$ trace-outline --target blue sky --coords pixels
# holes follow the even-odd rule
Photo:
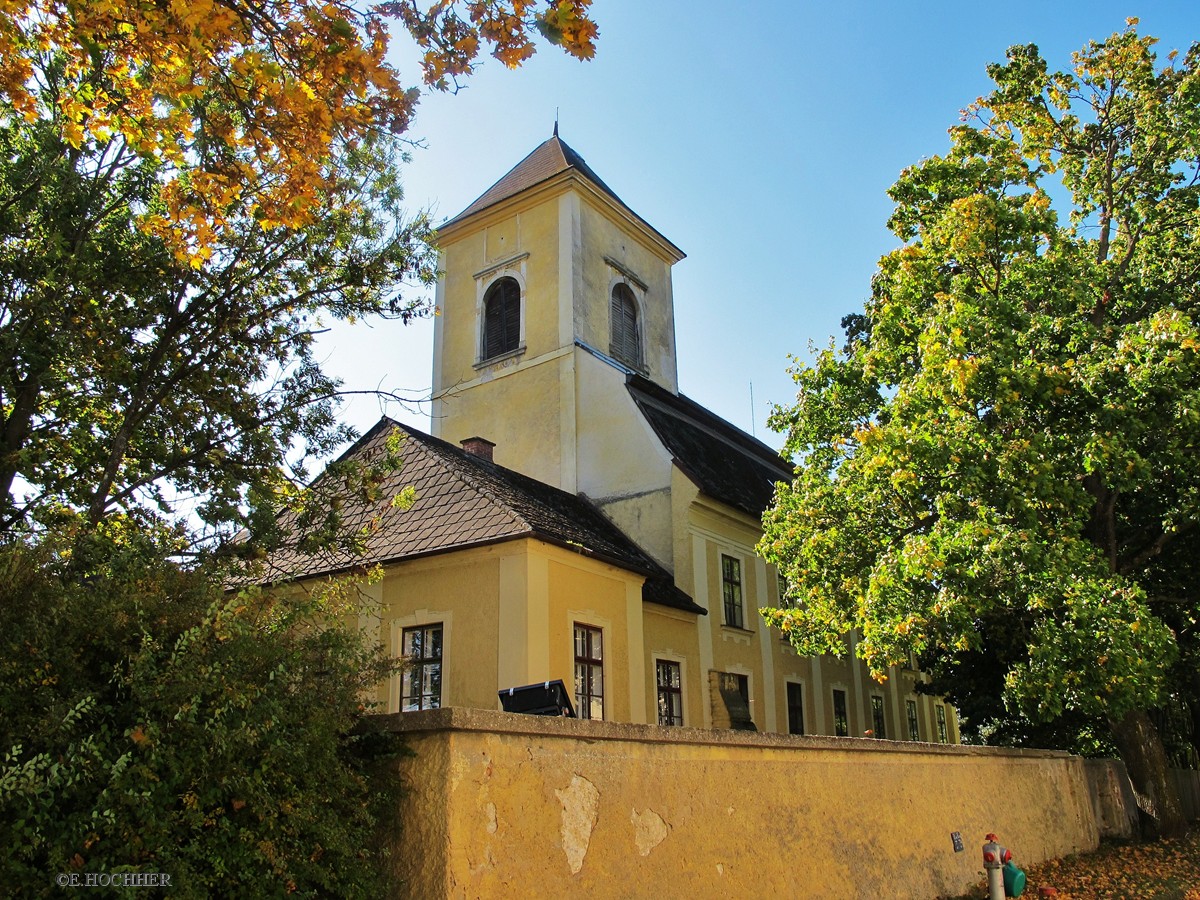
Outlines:
[[[827,345],[844,314],[861,309],[878,258],[898,244],[884,225],[892,208],[886,193],[904,167],[948,148],[947,129],[959,121],[959,110],[990,89],[985,68],[1014,44],[1035,42],[1054,68],[1068,67],[1071,52],[1122,29],[1128,16],[1140,18],[1139,32],[1159,37],[1160,56],[1200,40],[1200,3],[1192,2],[983,3],[797,2],[726,3],[637,0],[596,0],[592,10],[601,30],[596,60],[581,64],[544,45],[527,65],[512,72],[489,58],[458,94],[426,94],[408,137],[422,140],[404,177],[411,207],[430,209],[438,222],[457,213],[551,133],[557,108],[561,135],[624,201],[689,255],[673,269],[680,390],[775,447],[782,441],[764,426],[770,404],[791,402],[788,354],[807,357],[810,344]],[[432,324],[337,325],[320,345],[328,366],[353,390],[380,387],[418,398],[427,395],[431,378]],[[363,431],[383,412],[428,430],[428,405],[387,406],[362,398],[347,406],[345,418]],[[418,81],[411,50],[398,42],[394,57],[405,78]]]

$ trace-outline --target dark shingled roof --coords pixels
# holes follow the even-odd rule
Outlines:
[[[414,487],[417,500],[407,509],[384,508],[378,526],[368,535],[362,555],[278,556],[271,560],[272,568],[292,579],[531,536],[648,577],[643,588],[643,600],[701,614],[705,611],[674,585],[672,577],[588,501],[471,454],[446,442],[384,417],[342,457],[381,455],[394,428],[405,435],[400,452],[404,466],[382,486],[382,497],[394,496],[406,486]],[[347,502],[344,512],[350,527],[362,527],[381,511],[357,502]]]
[[[792,467],[772,449],[683,395],[673,394],[642,376],[634,375],[627,378],[627,388],[641,411],[682,472],[705,494],[744,512],[757,519],[771,502],[776,482],[791,480]]]

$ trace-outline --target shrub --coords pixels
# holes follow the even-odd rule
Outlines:
[[[353,734],[367,691],[391,673],[394,663],[365,642],[344,613],[347,585],[280,596],[256,589],[226,593],[216,570],[180,566],[164,549],[164,538],[117,521],[90,535],[11,542],[0,548],[0,840],[10,850],[0,861],[0,883],[27,897],[54,894],[56,873],[162,872],[170,875],[174,896],[318,894],[346,897],[379,895],[385,852],[374,840],[381,815],[395,808],[395,778],[377,778],[400,751],[390,736]]]

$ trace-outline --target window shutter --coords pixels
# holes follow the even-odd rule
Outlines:
[[[484,323],[483,358],[488,359],[517,349],[519,344],[520,326],[520,287],[514,279],[505,277],[499,280],[488,289],[484,303]]]
[[[637,310],[636,303],[629,288],[623,284],[618,284],[613,289],[610,306],[611,332],[610,349],[615,358],[633,367],[640,367],[640,343],[638,331]]]

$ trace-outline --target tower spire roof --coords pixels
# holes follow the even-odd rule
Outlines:
[[[552,136],[536,148],[460,213],[445,222],[441,227],[445,228],[555,176],[569,169],[573,169],[626,210],[633,212],[599,176],[591,169],[583,158],[559,137],[556,118]]]

